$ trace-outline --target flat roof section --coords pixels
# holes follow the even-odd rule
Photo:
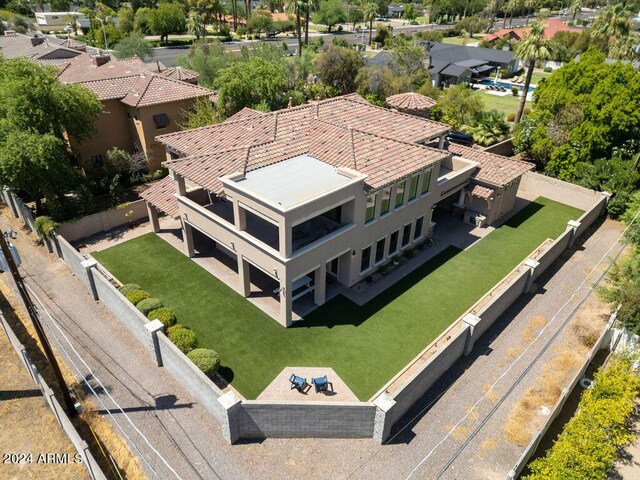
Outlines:
[[[260,197],[275,205],[279,205],[283,209],[287,209],[315,198],[353,182],[353,178],[338,172],[335,167],[305,154],[246,173],[245,177],[236,181],[237,185],[243,190]]]

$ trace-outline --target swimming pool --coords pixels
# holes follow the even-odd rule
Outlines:
[[[518,84],[506,83],[506,82],[490,80],[489,79],[485,79],[479,82],[479,83],[483,85],[489,85],[503,87],[507,89],[507,90],[511,90],[514,85],[518,87],[519,91],[521,91],[524,85]],[[535,88],[529,85],[528,92],[532,92]]]

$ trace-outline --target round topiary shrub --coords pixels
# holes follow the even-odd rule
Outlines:
[[[171,309],[166,307],[162,307],[151,311],[147,315],[150,320],[160,320],[166,328],[168,328],[176,324],[176,318],[174,313]]]
[[[130,284],[126,284],[120,287],[119,291],[122,295],[126,296],[131,292],[135,290],[142,290],[141,286],[131,283]]]
[[[208,376],[213,375],[218,369],[220,365],[220,358],[218,353],[213,350],[204,348],[196,348],[188,353],[187,356],[200,370]]]
[[[147,292],[143,290],[133,290],[129,292],[129,293],[125,295],[128,301],[129,300],[132,304],[136,305],[143,300],[149,298],[150,294]]]
[[[198,343],[195,332],[181,324],[177,324],[167,329],[167,333],[169,338],[182,352],[186,354],[196,348]]]
[[[159,299],[155,298],[147,298],[143,300],[136,304],[136,307],[146,316],[150,311],[159,309],[159,308],[163,307],[163,303]]]

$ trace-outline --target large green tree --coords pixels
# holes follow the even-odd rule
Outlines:
[[[151,59],[154,55],[154,51],[148,42],[140,35],[134,33],[124,38],[114,46],[114,55],[118,58],[130,58],[136,56],[144,60]]]
[[[345,94],[354,92],[356,88],[355,79],[360,68],[364,65],[364,61],[361,55],[353,49],[332,45],[325,51],[319,54],[313,62],[318,71],[318,74],[323,83],[337,88],[340,93]]]
[[[155,35],[159,35],[161,41],[167,41],[169,34],[178,34],[184,32],[186,28],[186,19],[184,9],[180,4],[174,3],[161,3],[156,9],[152,10],[148,16],[148,22],[151,32]]]
[[[347,20],[346,13],[342,5],[342,0],[323,0],[320,4],[317,12],[313,16],[314,23],[326,25],[329,33],[336,24],[343,23]]]
[[[195,46],[190,50],[188,55],[180,56],[176,61],[176,65],[199,72],[199,77],[198,81],[200,85],[210,88],[214,88],[214,83],[220,71],[231,64],[232,58],[225,50],[223,44],[217,40],[206,44]]]

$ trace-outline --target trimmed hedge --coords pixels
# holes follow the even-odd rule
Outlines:
[[[126,295],[125,295],[128,301],[129,300],[132,304],[136,305],[143,300],[144,300],[150,297],[149,293],[143,290],[132,290]]]
[[[618,357],[595,375],[593,386],[584,392],[578,407],[578,411],[565,427],[562,433],[552,447],[541,457],[532,462],[529,467],[532,473],[525,478],[529,480],[564,479],[606,479],[611,468],[619,457],[619,448],[636,438],[629,426],[629,418],[633,414],[636,398],[640,390],[640,379],[633,370],[631,360],[625,357]]]
[[[166,328],[168,328],[176,324],[176,318],[174,313],[172,309],[166,307],[163,307],[150,311],[147,316],[151,320],[160,320]]]
[[[187,354],[191,351],[196,348],[198,343],[195,332],[181,324],[177,324],[167,329],[168,338],[184,353]]]
[[[204,348],[196,348],[188,353],[187,356],[200,370],[208,376],[210,376],[217,372],[220,365],[220,358],[218,353],[213,350]]]
[[[132,283],[130,284],[126,284],[120,287],[119,291],[122,295],[126,296],[131,292],[135,290],[142,290],[141,286]]]
[[[155,298],[147,298],[141,301],[135,305],[142,313],[146,315],[153,310],[156,310],[163,307],[163,303],[159,299]]]

